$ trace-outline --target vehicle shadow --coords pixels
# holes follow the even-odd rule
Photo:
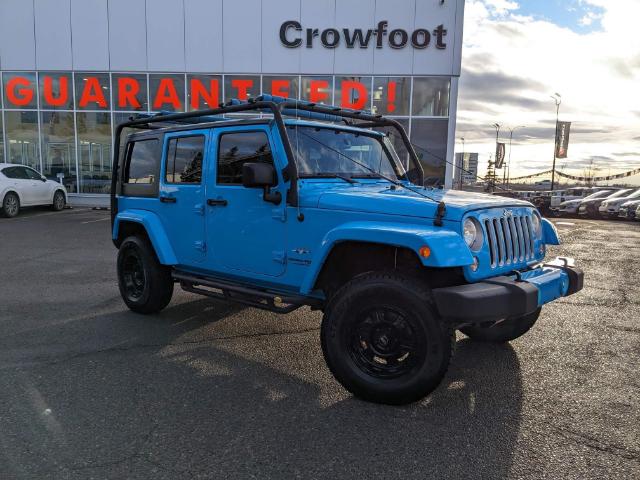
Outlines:
[[[402,407],[375,405],[352,398],[332,379],[322,360],[318,335],[318,315],[305,312],[282,317],[206,299],[201,299],[171,306],[157,316],[143,317],[125,311],[89,316],[38,331],[42,340],[80,331],[87,335],[87,349],[32,359],[10,377],[0,395],[0,474],[6,478],[194,478],[454,478],[505,478],[509,475],[518,434],[522,404],[522,386],[518,358],[513,348],[459,340],[449,373],[440,387],[422,402]]]

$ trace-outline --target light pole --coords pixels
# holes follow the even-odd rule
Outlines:
[[[509,152],[507,164],[503,173],[503,186],[505,183],[505,175],[506,177],[506,188],[509,189],[510,169],[511,155],[512,143],[513,133],[516,129],[521,128],[527,127],[523,125],[519,125],[511,128],[509,128],[510,135],[509,136]],[[508,176],[506,175],[508,170]]]
[[[457,173],[459,177],[459,188],[461,191],[463,184],[463,180],[462,176],[464,167],[465,143],[465,139],[464,137],[460,137],[460,139],[462,143],[462,153],[460,167]]]
[[[558,131],[559,111],[560,106],[562,102],[561,95],[557,92],[550,97],[554,100],[556,107],[556,120],[554,141],[553,148],[553,161],[552,168],[551,191],[555,190],[554,189],[555,183],[555,172],[557,144]]]
[[[499,138],[499,134],[501,126],[499,123],[494,123],[493,125],[496,130],[496,157],[493,162],[489,161],[490,179],[490,191],[493,192],[495,188],[495,166],[498,160],[497,155],[497,151]]]

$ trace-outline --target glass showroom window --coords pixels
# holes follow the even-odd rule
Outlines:
[[[55,112],[45,111],[40,113],[41,123],[40,127],[42,155],[43,173],[47,178],[58,181],[64,184],[70,193],[76,193],[77,178],[74,127],[74,116],[72,112]]]
[[[450,82],[449,78],[433,77],[423,77],[419,78],[414,78],[412,112],[414,116],[448,116],[449,110],[449,90]]]
[[[147,76],[144,74],[112,74],[113,100],[113,109],[117,111],[148,111],[149,107],[147,89]]]
[[[5,152],[4,145],[4,134],[3,115],[1,109],[0,111],[0,163],[5,162],[5,158],[4,156]]]
[[[410,115],[409,105],[410,103],[411,77],[375,77],[373,87],[373,113],[394,116],[392,115],[405,116]]]
[[[15,163],[29,166],[39,171],[41,170],[38,141],[39,143],[38,128],[38,111],[5,111],[5,135],[7,143],[7,159],[9,163]]]
[[[35,72],[3,72],[2,76],[3,86],[3,103],[5,109],[37,109],[37,85]]]
[[[316,103],[331,104],[333,100],[333,77],[329,76],[319,76],[307,77],[303,76],[301,79],[301,100],[310,101]]]
[[[74,76],[75,80],[75,101],[76,109],[81,110],[100,110],[105,111],[110,110],[111,106],[110,84],[109,75],[105,73],[85,72],[76,72]]]
[[[38,76],[39,84],[40,108],[48,110],[73,110],[74,106],[73,89],[72,77],[71,73],[51,72],[39,72]]]
[[[151,74],[149,77],[149,88],[151,107],[151,111],[160,111],[183,112],[185,109],[184,103],[185,95],[185,84],[184,75]]]
[[[262,92],[265,94],[290,98],[299,98],[299,76],[262,76]]]
[[[189,111],[208,109],[213,109],[218,107],[222,100],[222,76],[216,75],[187,75],[187,82],[188,90],[187,101]]]
[[[261,92],[261,82],[259,76],[233,76],[225,75],[224,80],[224,95],[225,101],[232,99],[238,99],[242,101],[259,96]]]
[[[76,117],[78,144],[78,159],[80,170],[79,192],[84,193],[98,193],[107,194],[110,190],[111,166],[111,144],[112,140],[111,129],[111,114],[107,112],[77,112]]]
[[[335,105],[344,108],[359,110],[371,110],[371,94],[370,96],[372,77],[336,77],[335,82],[335,94],[334,101]]]
[[[428,119],[412,118],[410,139],[413,145],[417,155],[424,169],[426,185],[430,185],[441,184],[445,178],[448,126],[448,119]]]

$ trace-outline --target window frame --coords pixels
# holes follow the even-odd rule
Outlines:
[[[122,165],[121,173],[118,180],[121,186],[121,191],[123,196],[132,197],[157,197],[159,190],[159,182],[162,159],[162,136],[155,134],[147,134],[131,135],[127,140],[124,158]],[[134,143],[147,140],[156,140],[156,150],[155,155],[158,160],[153,171],[155,181],[146,184],[138,183],[126,183],[124,179],[130,165],[131,156]]]
[[[192,186],[202,186],[205,174],[207,151],[207,135],[203,130],[203,132],[173,135],[166,135],[163,148],[162,161],[162,182],[167,185]],[[195,137],[203,137],[202,155],[201,176],[199,182],[177,182],[168,180],[169,152],[170,144],[172,140],[176,140],[176,148],[174,154],[174,170],[173,174],[175,177],[175,154],[177,154],[179,139],[192,138]]]
[[[217,140],[215,162],[215,187],[243,187],[243,183],[221,183],[218,181],[219,177],[219,162],[221,150],[220,147],[223,137],[226,136],[236,134],[257,133],[261,133],[266,136],[269,147],[272,160],[272,164],[276,172],[278,179],[278,184],[280,181],[274,151],[273,145],[270,133],[267,129],[254,128],[253,126],[246,129],[238,130],[225,130],[218,133]]]

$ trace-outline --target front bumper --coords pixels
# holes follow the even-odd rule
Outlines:
[[[576,293],[583,288],[583,273],[581,269],[574,267],[572,259],[559,257],[555,260],[532,269],[509,276],[494,277],[477,283],[434,289],[433,294],[437,308],[441,316],[458,323],[479,323],[510,318],[518,318],[533,312],[539,307],[556,299]]]

